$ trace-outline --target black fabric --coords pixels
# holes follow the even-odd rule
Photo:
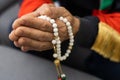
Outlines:
[[[113,4],[110,8],[110,11],[108,12],[120,12],[120,0],[114,0]]]
[[[88,68],[88,72],[92,74],[97,76],[98,77],[99,77],[103,80],[120,80],[120,63],[116,63],[111,61],[110,60],[105,58],[97,53],[93,51],[92,53],[91,51],[91,54],[86,61],[86,66],[85,66],[87,70]]]
[[[92,14],[92,10],[94,9],[98,9],[99,5],[99,1],[97,0],[59,0],[61,5],[63,6],[70,11],[73,15],[82,17],[87,15],[87,16]]]
[[[92,16],[88,17],[80,18],[80,27],[78,32],[75,37],[75,45],[81,46],[86,48],[90,48],[94,42],[98,32],[98,25],[99,19],[97,17]]]

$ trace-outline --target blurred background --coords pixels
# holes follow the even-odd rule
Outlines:
[[[0,45],[5,45],[10,46],[10,42],[8,38],[8,34],[9,34],[12,23],[17,17],[17,15],[19,7],[18,0],[0,0]]]

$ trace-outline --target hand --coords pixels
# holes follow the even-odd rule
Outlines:
[[[33,13],[29,13],[31,14],[28,14],[16,20],[15,21],[13,24],[13,31],[10,33],[9,38],[13,41],[14,41],[15,46],[19,47],[23,50],[21,51],[35,50],[39,51],[51,49],[52,47],[51,40],[52,42],[53,36],[53,35],[51,31],[49,31],[53,29],[50,27],[48,27],[52,25],[50,23],[45,21],[46,20],[38,19],[37,16]],[[52,29],[48,29],[48,32],[46,28],[50,28]]]
[[[58,17],[62,16],[67,18],[72,24],[73,28],[73,30],[74,36],[77,32],[79,27],[79,20],[71,15],[65,8],[61,7],[56,7],[52,5],[44,4],[46,5],[44,5],[39,8],[34,12],[24,16],[16,20],[13,25],[13,30],[10,35],[11,36],[9,36],[12,41],[14,41],[14,44],[19,47],[21,47],[21,48],[23,51],[34,50],[40,51],[47,50],[52,48],[52,46],[51,42],[54,37],[53,36],[52,28],[50,23],[44,20],[40,19],[37,18],[37,16],[41,15],[45,15],[50,16],[50,17],[55,19],[57,24],[58,24],[59,32],[61,40],[63,41],[69,38],[68,37],[68,36],[66,27],[64,23],[58,20]]]

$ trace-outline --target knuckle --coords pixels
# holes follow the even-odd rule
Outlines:
[[[23,34],[25,29],[22,27],[18,27],[15,32],[15,35],[19,36],[23,36],[21,35]]]
[[[49,5],[45,3],[41,6],[43,7],[47,7]]]
[[[42,10],[41,14],[44,15],[44,14],[49,16],[51,14],[51,10],[49,6],[45,4],[43,5],[45,5]]]
[[[61,7],[63,6],[59,7],[60,8],[64,10],[65,10],[65,7]]]
[[[67,31],[66,30],[65,28],[67,27],[62,27],[59,29],[61,34],[62,32],[63,34]]]
[[[47,46],[43,43],[39,43],[42,45],[38,45],[37,48],[41,51],[43,51],[46,47]]]
[[[43,20],[42,27],[43,28],[45,28],[47,25],[48,24],[44,21]]]
[[[66,28],[62,28],[61,30],[60,28],[60,34],[61,40],[65,40],[63,39],[69,37],[67,36],[68,34],[66,30]]]
[[[46,7],[45,9],[46,13],[50,13],[51,11],[49,7]]]
[[[28,21],[30,20],[29,17],[30,16],[25,15],[26,16],[23,16],[20,18],[21,24],[26,25],[30,23]]]
[[[27,41],[25,38],[21,37],[18,41],[19,44],[21,45],[25,45]]]
[[[38,46],[37,48],[40,52],[41,51],[52,49],[52,44],[49,42],[45,42],[47,43],[39,43],[42,44]]]
[[[36,45],[36,49],[39,49],[41,52],[43,47],[41,46],[43,45],[38,45],[37,47]],[[41,42],[41,44],[42,44],[42,43]]]
[[[22,25],[25,25],[27,23],[27,19],[23,18],[21,18],[20,21]]]
[[[43,12],[43,14],[45,14],[49,16],[50,14],[51,16],[51,12],[50,8],[46,7]]]
[[[18,23],[19,19],[17,19],[13,22],[12,27],[14,30],[14,26],[15,28]]]
[[[13,35],[12,34],[8,34],[10,35],[8,36],[11,41],[14,41]]]
[[[65,7],[59,7],[60,10],[64,12],[68,12],[67,11]]]
[[[30,48],[26,46],[22,46],[22,50],[25,51],[31,50],[30,49]]]
[[[47,50],[50,49],[50,46],[47,42],[46,44],[42,44],[41,48],[42,52],[43,50]]]
[[[10,40],[13,41],[17,40],[19,38],[17,36],[10,34],[9,37]]]

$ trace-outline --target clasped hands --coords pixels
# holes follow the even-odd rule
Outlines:
[[[58,26],[59,32],[58,30],[61,41],[67,40],[69,38],[68,35],[67,29],[65,24],[61,21],[58,19],[61,15],[62,16],[68,19],[68,20],[71,24],[73,28],[73,33],[75,36],[79,28],[80,23],[79,19],[78,19],[71,14],[68,10],[63,7],[57,7],[52,4],[43,4],[43,5],[33,12],[32,12],[21,17],[15,20],[12,26],[13,29],[9,35],[9,39],[15,43],[13,44],[17,47],[21,48],[22,51],[27,51],[31,50],[40,51],[48,50],[53,48],[53,46],[51,42],[54,38],[53,31],[53,29],[51,25],[48,21],[41,19],[38,18],[38,16],[42,15],[46,15],[56,20],[56,22]]]

